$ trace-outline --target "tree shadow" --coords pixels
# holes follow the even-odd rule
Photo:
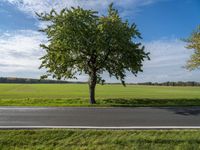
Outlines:
[[[132,107],[154,107],[158,106],[162,107],[169,106],[174,106],[178,107],[179,106],[200,106],[200,98],[192,99],[135,99],[131,98],[129,99],[117,98],[113,98],[115,99],[102,99],[98,101],[98,104],[103,104],[111,106],[115,106]]]
[[[200,107],[174,107],[170,108],[164,108],[171,111],[175,113],[175,114],[187,116],[193,115],[194,116],[200,115]]]
[[[161,109],[166,109],[170,111],[172,111],[176,114],[187,116],[192,115],[199,115],[200,113],[200,99],[196,98],[197,99],[132,99],[134,98],[128,99],[117,98],[115,99],[105,99],[99,100],[98,104],[102,105],[102,104],[104,105],[116,107],[158,107]]]
[[[132,142],[143,143],[147,143],[151,144],[149,143],[162,144],[167,144],[171,143],[175,144],[173,143],[179,144],[187,142],[191,144],[200,144],[200,140],[196,139],[177,139],[171,138],[173,139],[169,139],[165,138],[167,139],[158,139],[154,140],[144,139],[135,139],[131,140]]]

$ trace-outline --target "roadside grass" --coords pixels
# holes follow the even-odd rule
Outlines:
[[[124,87],[120,85],[103,85],[105,86],[98,85],[96,89],[96,95],[97,105],[90,105],[88,99],[89,95],[88,86],[87,84],[0,84],[0,106],[90,106],[111,107],[109,106],[116,107],[114,106],[123,107],[150,106],[200,106],[200,87],[177,87],[155,86],[148,86],[128,85]]]
[[[43,107],[41,106],[50,107],[159,107],[174,106],[178,107],[179,106],[200,106],[200,99],[97,99],[97,104],[91,105],[90,103],[89,105],[88,99],[1,99],[0,102],[0,106],[35,106]]]
[[[50,130],[0,130],[0,149],[3,150],[13,149],[18,150],[26,149],[29,150],[47,150],[66,150],[64,149],[70,150],[70,149],[74,150],[78,149],[87,150],[98,150],[102,149],[119,150],[123,149],[132,150],[140,149],[165,150],[173,149],[180,150],[189,150],[200,149],[200,130],[136,130],[79,130],[57,129]]]

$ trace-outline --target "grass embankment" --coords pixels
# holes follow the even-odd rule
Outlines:
[[[101,149],[113,149],[118,150],[125,149],[129,150],[134,149],[138,149],[167,150],[171,149],[184,150],[189,150],[200,149],[200,130],[173,130],[141,131],[134,131],[116,130],[112,131],[94,130],[67,130],[61,129],[63,130],[0,130],[0,149],[4,150],[11,149],[19,150],[26,149],[34,150],[37,149],[53,149],[63,150],[66,149],[68,150],[71,149],[75,150],[76,149],[92,149],[96,150]]]
[[[98,85],[96,89],[96,96],[97,104],[92,106],[200,106],[200,87],[176,87],[154,86],[141,86],[129,85],[126,87],[119,85],[103,85],[105,86]],[[87,84],[0,84],[0,106],[91,106],[88,102],[89,93]]]

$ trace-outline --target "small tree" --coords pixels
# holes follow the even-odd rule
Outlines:
[[[187,69],[192,70],[196,69],[200,67],[200,25],[197,30],[193,32],[191,36],[187,39],[183,41],[186,41],[187,42],[187,46],[186,48],[190,49],[194,49],[194,54],[191,56],[190,60],[188,60],[186,67]]]
[[[41,30],[43,32],[47,35],[49,42],[48,44],[41,44],[41,47],[46,50],[46,54],[41,58],[42,62],[41,67],[47,68],[47,74],[42,77],[45,78],[52,75],[52,77],[57,79],[68,78],[76,78],[76,75],[84,73],[89,75],[89,79],[90,103],[92,104],[96,103],[95,98],[95,87],[97,83],[103,83],[104,81],[100,75],[104,72],[108,72],[111,78],[113,75],[125,85],[124,80],[126,76],[126,71],[132,72],[135,75],[142,70],[142,63],[146,57],[149,59],[148,54],[144,51],[144,47],[139,43],[132,42],[135,38],[141,38],[139,31],[137,29],[135,24],[129,25],[128,21],[123,22],[119,15],[117,10],[113,8],[113,4],[111,4],[108,9],[108,16],[99,16],[96,11],[89,10],[85,10],[79,7],[78,8],[64,9],[59,13],[54,10],[48,13],[37,14],[40,20],[51,23],[46,28]]]

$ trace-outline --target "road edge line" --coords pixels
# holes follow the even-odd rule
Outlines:
[[[104,126],[106,127],[102,126],[0,126],[0,129],[200,129],[200,126],[119,126],[121,127],[114,126],[110,127]]]

